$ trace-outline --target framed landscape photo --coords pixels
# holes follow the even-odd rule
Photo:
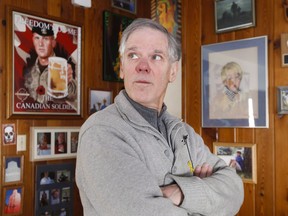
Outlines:
[[[11,186],[9,187],[4,187],[3,192],[3,201],[2,205],[3,209],[2,210],[3,216],[17,215],[21,215],[23,212],[23,204],[24,192],[24,188],[21,186]]]
[[[41,115],[58,116],[74,116],[72,117],[81,116],[81,78],[82,28],[80,25],[63,21],[59,21],[51,17],[36,14],[12,7],[8,7],[7,12],[7,56],[12,60],[7,62],[7,70],[10,71],[7,75],[8,99],[7,107],[8,113],[8,118],[17,116],[18,117],[24,116],[34,118]],[[47,42],[47,53],[39,62],[39,57],[43,55],[43,49],[39,46],[44,37]]]
[[[278,114],[282,115],[283,114],[288,114],[288,86],[281,86],[277,87],[277,110]]]
[[[44,161],[49,160],[66,159],[75,158],[77,153],[78,139],[80,127],[31,127],[30,130],[31,144],[31,148],[30,161]]]
[[[249,128],[268,128],[268,88],[267,65],[267,36],[251,38],[241,40],[205,45],[201,47],[202,55],[202,127],[223,127],[232,128],[236,127]]]
[[[89,89],[89,115],[90,115],[98,111],[102,110],[112,103],[113,96],[113,92],[111,91],[101,90],[93,89]]]
[[[60,164],[48,164],[36,165],[36,172],[35,181],[36,179],[35,188],[35,215],[73,215],[74,192],[75,176],[75,164],[71,163],[62,163]]]
[[[137,13],[137,0],[111,0],[112,4],[112,7],[123,10],[130,13],[135,14]]]
[[[104,11],[103,16],[103,60],[104,58],[103,65],[103,80],[106,81],[123,82],[119,75],[120,75],[120,58],[118,50],[121,37],[122,33],[127,26],[133,21],[133,18],[128,17],[113,13],[108,11]]]
[[[228,0],[222,1],[224,0],[214,0],[215,10],[215,25],[216,33],[220,33],[230,31],[246,28],[255,26],[255,0],[241,0],[243,1]]]
[[[22,183],[23,179],[23,175],[24,157],[23,155],[16,155],[14,156],[4,156],[3,159],[4,168],[3,171],[3,185],[7,185],[12,184]]]
[[[242,178],[243,182],[248,183],[257,183],[257,171],[256,144],[246,143],[230,143],[218,142],[214,142],[213,145],[213,153],[225,161],[228,166],[235,168],[236,171],[238,175]]]

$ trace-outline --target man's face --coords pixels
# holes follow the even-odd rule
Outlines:
[[[58,143],[64,143],[65,139],[65,137],[63,133],[60,133],[58,136]]]
[[[146,27],[135,31],[131,34],[126,43],[125,50],[122,58],[120,71],[120,75],[124,80],[125,89],[130,97],[135,101],[147,107],[157,109],[161,109],[163,102],[167,86],[169,82],[173,82],[175,80],[177,73],[177,69],[178,62],[171,63],[168,54],[168,41],[165,35],[161,32]]]
[[[33,44],[37,53],[39,57],[45,59],[49,57],[53,54],[53,50],[56,44],[56,42],[53,36],[42,36],[36,33],[33,33],[33,38],[32,36]]]
[[[236,93],[238,93],[241,81],[242,78],[240,74],[233,69],[229,69],[228,71],[227,69],[226,76],[226,80],[224,81],[224,85],[228,86],[227,87],[227,88]]]

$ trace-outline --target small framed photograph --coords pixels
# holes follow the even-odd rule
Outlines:
[[[135,14],[137,13],[137,0],[111,0],[112,7],[126,11],[130,13]]]
[[[20,155],[17,155],[13,156],[4,156],[3,159],[4,168],[3,171],[4,171],[3,178],[3,184],[6,185],[13,184],[22,183],[23,179],[23,171],[24,161],[24,157],[23,155],[19,156]]]
[[[42,164],[36,165],[36,177],[35,192],[36,196],[35,201],[35,215],[73,215],[73,194],[75,182],[75,163],[60,163],[58,164]]]
[[[244,143],[230,143],[218,142],[214,142],[213,145],[213,153],[225,161],[228,166],[235,168],[235,169],[237,173],[243,180],[243,182],[248,183],[257,183],[257,177],[256,148],[256,144]]]
[[[3,199],[4,203],[2,204],[3,208],[3,216],[18,215],[22,214],[23,210],[23,206],[24,188],[21,186],[16,186],[12,187],[5,187],[3,193]]]
[[[30,161],[36,161],[51,160],[64,159],[75,158],[76,156],[78,144],[78,139],[80,127],[30,127],[31,139],[31,144],[32,144],[30,157]]]
[[[90,115],[98,111],[102,110],[112,103],[113,96],[113,92],[112,91],[100,90],[93,89],[89,89],[89,115]]]
[[[277,111],[279,115],[286,114],[288,114],[288,86],[280,86],[278,87],[277,88]]]
[[[220,33],[230,31],[246,28],[247,28],[255,26],[255,5],[254,0],[241,0],[243,1],[228,0],[222,1],[224,0],[214,0],[215,6],[215,25],[216,33]]]
[[[267,128],[269,119],[268,116],[268,86],[267,63],[267,36],[251,38],[220,43],[211,44],[202,46],[202,127],[231,128],[237,127],[246,128]]]
[[[2,124],[2,130],[3,144],[6,145],[15,145],[17,141],[17,136],[15,124]]]

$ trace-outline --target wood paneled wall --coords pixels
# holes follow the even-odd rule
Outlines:
[[[257,184],[245,183],[245,198],[244,203],[238,215],[241,216],[268,216],[272,215],[281,216],[288,216],[288,173],[286,165],[288,158],[286,151],[288,146],[288,117],[284,115],[281,119],[277,114],[277,107],[276,86],[288,86],[288,68],[281,67],[280,33],[288,32],[288,23],[285,19],[282,0],[255,0],[256,20],[256,27],[219,34],[215,34],[214,15],[214,0],[182,0],[182,28],[183,39],[182,43],[183,51],[183,80],[182,84],[183,102],[183,118],[194,127],[197,132],[201,134],[207,144],[212,151],[212,144],[216,139],[218,133],[218,142],[256,143],[257,147]],[[268,78],[269,128],[261,129],[221,128],[217,129],[201,128],[201,45],[223,42],[260,36],[268,35]]]
[[[183,51],[182,72],[183,76],[182,97],[183,104],[182,111],[184,120],[193,126],[197,132],[201,134],[212,151],[212,142],[216,140],[216,136],[218,132],[218,141],[224,142],[257,143],[257,184],[245,184],[245,200],[238,216],[268,216],[275,215],[284,216],[288,215],[288,172],[286,166],[288,155],[285,151],[288,145],[288,117],[284,116],[280,118],[276,113],[276,86],[288,85],[288,79],[287,68],[281,67],[280,44],[280,34],[288,31],[288,23],[285,19],[281,0],[255,0],[256,10],[256,27],[216,35],[214,28],[214,0],[182,0],[182,43]],[[1,0],[0,5],[0,15],[2,22],[0,30],[0,83],[1,92],[0,97],[0,124],[15,123],[19,134],[27,134],[27,151],[16,153],[16,146],[3,146],[1,141],[0,164],[3,168],[3,155],[24,155],[24,175],[23,184],[25,191],[23,215],[33,215],[34,203],[34,176],[35,163],[29,162],[30,140],[29,127],[34,126],[80,126],[88,116],[88,88],[111,89],[115,95],[123,86],[123,84],[102,81],[102,47],[103,43],[102,34],[102,10],[107,10],[132,17],[136,16],[111,7],[111,0],[92,0],[92,8],[88,9],[73,6],[70,0]],[[83,71],[82,76],[83,118],[66,120],[60,119],[39,118],[31,119],[25,118],[17,119],[6,119],[7,92],[6,83],[12,81],[6,79],[6,74],[12,72],[5,70],[10,60],[5,54],[8,45],[6,36],[7,26],[5,26],[6,12],[5,8],[7,5],[14,6],[30,11],[82,24],[84,29],[83,42]],[[269,121],[269,129],[241,129],[237,128],[225,129],[217,129],[201,128],[201,45],[253,37],[268,35]],[[138,0],[138,17],[150,17],[150,4],[145,0]],[[82,210],[78,194],[75,199],[75,215],[82,215]],[[3,209],[3,188],[2,184],[3,173],[0,171],[0,209]]]
[[[0,15],[2,23],[0,30],[0,48],[1,52],[0,59],[0,86],[1,90],[0,99],[0,124],[15,123],[17,130],[17,134],[27,134],[27,151],[21,152],[16,152],[16,146],[3,146],[1,133],[0,138],[1,142],[0,161],[1,168],[0,177],[0,210],[2,216],[3,202],[3,188],[2,181],[3,175],[2,171],[3,163],[3,156],[16,155],[24,155],[24,175],[23,184],[18,184],[24,187],[23,215],[27,216],[34,215],[34,205],[35,199],[34,195],[35,189],[35,184],[34,180],[36,163],[29,162],[30,142],[29,144],[30,136],[29,131],[31,126],[80,126],[88,116],[88,92],[89,88],[113,90],[114,97],[123,86],[123,83],[102,81],[102,64],[103,60],[102,53],[103,40],[102,36],[103,22],[102,15],[104,10],[108,10],[115,13],[135,18],[136,15],[111,7],[111,0],[92,0],[92,7],[88,9],[73,6],[70,0],[0,0]],[[21,118],[6,119],[7,95],[6,83],[12,81],[7,79],[7,74],[13,71],[7,71],[7,66],[12,60],[4,53],[9,45],[6,37],[6,33],[10,28],[5,25],[6,15],[6,6],[11,6],[15,7],[41,15],[47,15],[52,18],[54,17],[58,20],[80,24],[84,28],[82,49],[83,53],[82,64],[82,84],[83,118],[79,119],[65,119],[57,118],[52,119],[48,117],[42,118],[35,115],[35,118]],[[137,16],[142,17],[150,17],[150,2],[143,0],[137,0],[138,7]],[[74,202],[75,210],[74,215],[80,216],[83,215],[82,208],[77,189]],[[65,162],[68,160],[60,160],[56,161],[44,162],[44,164],[59,163]],[[69,161],[75,162],[74,159]]]

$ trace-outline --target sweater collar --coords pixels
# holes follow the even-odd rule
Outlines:
[[[158,111],[155,109],[149,108],[142,105],[136,102],[130,98],[125,90],[123,91],[124,95],[131,104],[139,113],[145,120],[155,128],[158,129],[158,122],[161,118],[163,114],[167,109],[167,107],[164,103],[163,105],[160,113],[158,116]]]

